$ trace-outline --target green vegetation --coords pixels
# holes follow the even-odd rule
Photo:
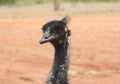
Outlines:
[[[15,0],[0,0],[0,5],[9,5],[14,4]]]
[[[0,5],[27,5],[38,4],[47,3],[50,2],[48,3],[52,2],[51,3],[55,0],[0,0]],[[86,3],[93,2],[120,2],[120,0],[62,0],[60,1],[74,3],[81,2],[85,3],[88,2]]]
[[[44,2],[46,0],[0,0],[0,5],[27,5],[36,4],[40,4]]]

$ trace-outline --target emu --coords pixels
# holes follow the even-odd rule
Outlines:
[[[46,84],[69,84],[68,77],[68,70],[69,66],[68,68],[69,62],[69,41],[70,31],[67,26],[67,25],[70,20],[71,19],[67,16],[65,17],[61,20],[55,20],[51,21],[44,25],[42,29],[44,34],[41,39],[40,41],[40,45],[41,44],[48,42],[49,42],[54,46],[55,50],[54,62],[53,63],[52,68],[49,74],[48,79],[46,82]]]

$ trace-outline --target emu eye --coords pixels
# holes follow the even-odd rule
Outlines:
[[[59,34],[63,31],[62,30],[61,28],[54,27],[56,28],[52,28],[54,29],[52,30],[58,34]]]
[[[62,33],[62,29],[58,28],[57,31],[58,34]]]

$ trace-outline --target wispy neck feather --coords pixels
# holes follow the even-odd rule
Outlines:
[[[54,60],[51,72],[49,76],[47,84],[69,84],[68,81],[67,76],[68,72],[67,74],[68,70],[69,58],[69,53],[68,46],[69,48],[68,38],[64,40],[62,44],[61,42],[61,45],[56,44],[55,46],[54,44],[55,49],[55,53]]]

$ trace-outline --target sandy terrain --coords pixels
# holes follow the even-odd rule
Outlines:
[[[111,14],[109,15],[84,15],[77,17],[72,17],[72,20],[69,26],[72,32],[70,48],[71,52],[70,63],[69,76],[70,84],[120,84],[120,16],[118,15]],[[39,39],[41,38],[42,34],[41,28],[43,24],[47,22],[52,19],[46,18],[44,19],[40,19],[34,20],[36,19],[28,20],[17,19],[15,20],[7,20],[1,19],[0,22],[0,84],[44,84],[51,67],[54,53],[54,51],[53,47],[49,43],[42,45],[39,44]]]

